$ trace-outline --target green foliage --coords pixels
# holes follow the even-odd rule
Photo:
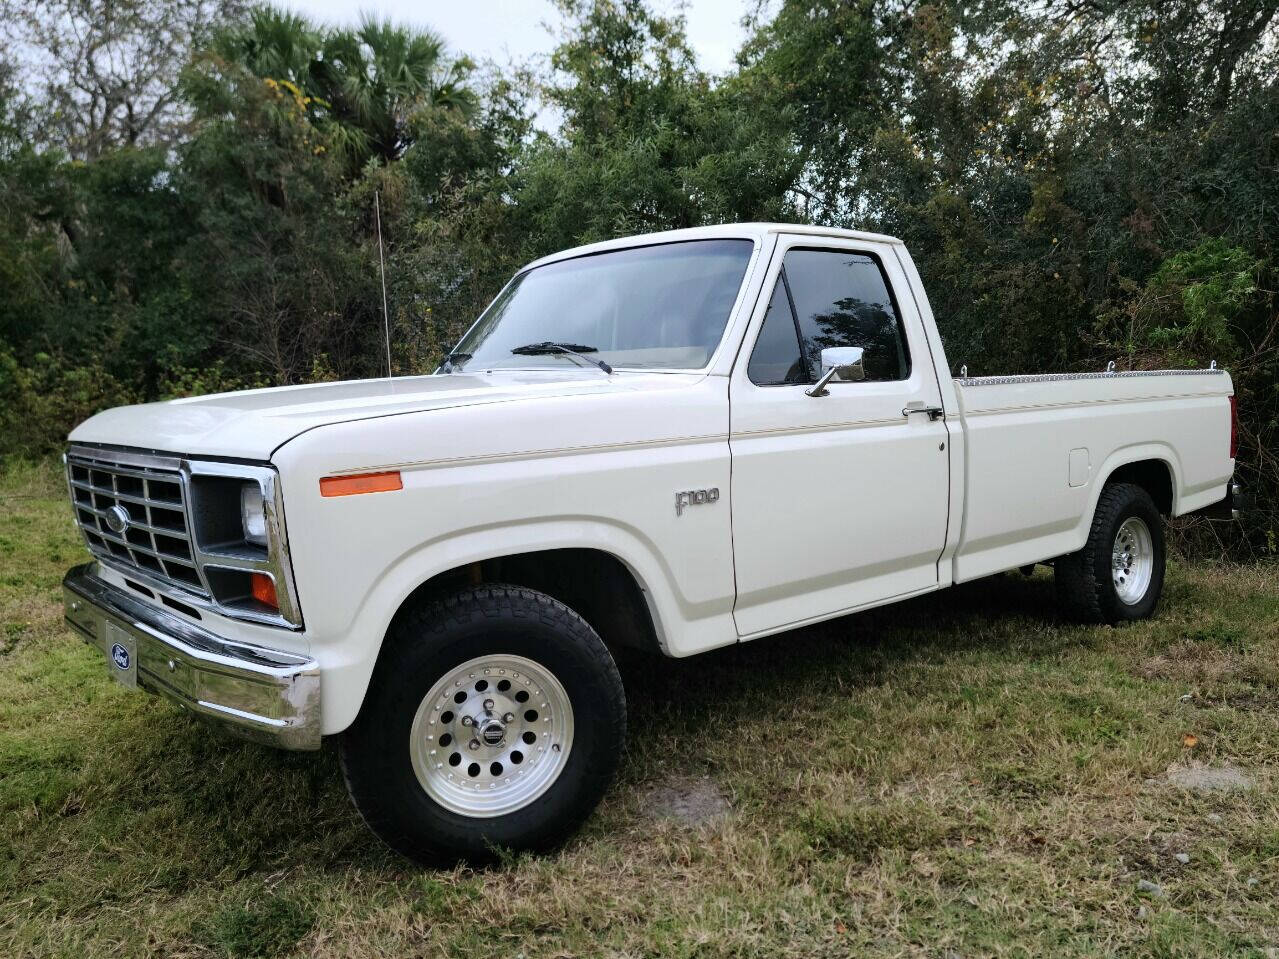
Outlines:
[[[235,959],[272,959],[289,951],[310,931],[315,922],[315,914],[312,908],[283,895],[268,893],[256,901],[225,906],[212,917],[207,929],[207,938],[226,955]]]
[[[782,196],[799,169],[784,128],[775,126],[750,91],[730,84],[716,85],[698,69],[684,36],[682,21],[658,16],[639,0],[594,3],[566,2],[561,5],[571,27],[552,57],[555,72],[543,92],[564,115],[559,137],[535,141],[524,154],[516,201],[537,242],[528,252],[543,253],[577,242],[726,221],[781,218],[791,213]]]
[[[384,371],[375,196],[381,209],[396,373],[429,371],[520,264],[565,246],[637,232],[752,219],[805,221],[890,232],[910,244],[953,362],[981,372],[1180,366],[1220,362],[1234,377],[1241,415],[1240,477],[1268,505],[1279,486],[1279,320],[1274,293],[1278,268],[1279,3],[1274,0],[1108,0],[1092,4],[789,0],[756,8],[733,70],[713,77],[698,66],[679,14],[660,14],[648,0],[558,0],[566,26],[548,68],[479,72],[434,34],[368,19],[354,29],[324,27],[282,9],[255,5],[214,32],[179,77],[167,77],[190,121],[162,148],[116,147],[74,163],[41,137],[32,105],[0,68],[0,337],[15,428],[0,436],[0,452],[54,448],[78,412],[125,397],[151,400],[188,391],[371,375]],[[1266,505],[1225,550],[1273,554],[1279,514]],[[559,124],[552,133],[535,128],[532,105],[540,101]]]
[[[113,377],[100,363],[84,366],[69,365],[46,353],[37,353],[29,364],[19,363],[10,351],[0,350],[0,455],[35,456],[60,449],[68,432],[77,424],[100,410],[137,401],[137,394],[126,384]]]
[[[376,355],[371,337],[377,328],[376,278],[368,271],[376,251],[369,251],[369,226],[340,205],[347,187],[344,162],[333,155],[326,130],[309,122],[306,99],[280,81],[260,78],[238,65],[211,55],[194,63],[184,80],[197,112],[198,132],[182,149],[174,180],[190,202],[193,228],[180,252],[181,269],[201,300],[216,313],[217,346],[244,370],[261,372],[280,384],[305,378],[315,356],[325,352],[341,358],[345,374],[368,373]]]
[[[1193,249],[1169,257],[1149,280],[1144,296],[1138,301],[1155,316],[1148,335],[1152,343],[1176,351],[1190,362],[1207,351],[1228,361],[1237,360],[1241,345],[1233,337],[1232,327],[1239,317],[1253,307],[1258,291],[1256,278],[1263,265],[1262,261],[1237,246],[1230,246],[1222,239],[1208,239]]]
[[[356,30],[318,28],[299,15],[265,5],[250,10],[247,20],[220,33],[213,48],[223,60],[234,63],[292,95],[310,122],[325,132],[330,144],[345,155],[353,172],[372,159],[386,164],[399,159],[414,141],[414,119],[422,112],[440,108],[469,116],[475,109],[476,97],[467,85],[472,66],[466,58],[446,62],[443,39],[429,31],[410,29],[366,16]]]
[[[157,386],[156,398],[162,400],[268,387],[271,383],[270,379],[262,373],[232,371],[225,359],[218,359],[207,365],[188,367],[175,364],[169,365],[162,375]],[[321,360],[317,359],[308,378],[311,382],[323,379],[316,371]]]

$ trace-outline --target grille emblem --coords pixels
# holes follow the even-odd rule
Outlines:
[[[117,504],[106,511],[104,518],[107,526],[112,532],[122,536],[129,527],[132,520],[125,506]]]

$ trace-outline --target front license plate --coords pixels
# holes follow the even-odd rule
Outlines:
[[[123,685],[130,688],[137,688],[137,661],[136,641],[129,633],[109,621],[105,626],[105,645],[109,670],[115,679]]]

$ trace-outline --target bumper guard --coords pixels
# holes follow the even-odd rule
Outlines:
[[[1252,498],[1243,492],[1240,485],[1236,480],[1232,479],[1227,487],[1227,494],[1221,501],[1197,511],[1193,515],[1200,515],[1212,520],[1238,520],[1241,510],[1252,508]]]

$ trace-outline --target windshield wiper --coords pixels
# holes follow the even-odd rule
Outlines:
[[[597,347],[576,344],[545,341],[512,348],[510,352],[517,355],[539,355],[564,354],[579,358],[598,367],[607,374],[613,374],[613,368],[602,360],[589,357],[582,354],[590,352],[599,352]]]
[[[454,361],[465,361],[473,358],[471,353],[456,351],[452,351],[443,358],[442,365],[446,373],[452,373],[454,370]]]

